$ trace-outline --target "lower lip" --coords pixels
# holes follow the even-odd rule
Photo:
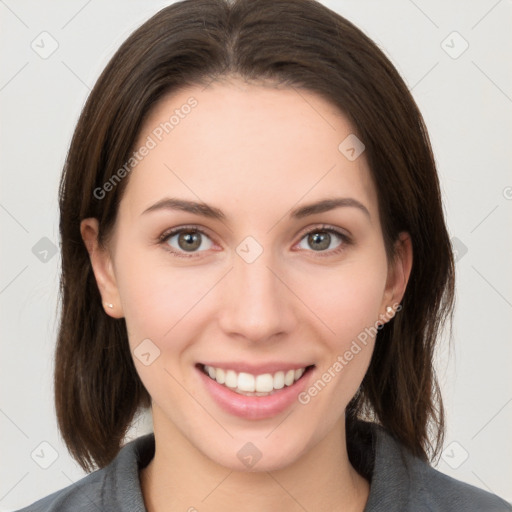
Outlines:
[[[225,386],[218,383],[205,374],[202,369],[196,368],[207,390],[217,404],[225,411],[233,415],[250,420],[259,420],[273,417],[284,411],[296,401],[299,393],[303,391],[313,372],[314,368],[309,368],[300,379],[290,386],[286,386],[271,395],[265,396],[246,396],[233,391]]]

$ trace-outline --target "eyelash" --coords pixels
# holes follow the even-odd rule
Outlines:
[[[342,240],[342,244],[338,248],[328,251],[318,251],[318,257],[327,257],[339,254],[352,244],[350,237],[339,230],[338,229],[328,225],[319,225],[307,231],[300,236],[300,241],[308,235],[313,233],[324,232],[336,235]],[[211,239],[207,232],[198,226],[191,225],[189,226],[182,226],[165,232],[158,238],[158,242],[164,246],[164,249],[170,252],[174,256],[182,258],[189,258],[196,257],[197,253],[188,254],[176,251],[169,246],[167,242],[171,237],[182,232],[190,231],[199,233]],[[316,251],[308,251],[312,253]]]

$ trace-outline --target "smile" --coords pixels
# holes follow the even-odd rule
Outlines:
[[[268,396],[281,389],[291,386],[302,377],[310,366],[303,367],[298,369],[280,370],[273,373],[266,373],[255,375],[245,372],[237,372],[232,369],[217,368],[212,366],[202,365],[202,370],[206,374],[213,380],[237,393],[247,396]]]

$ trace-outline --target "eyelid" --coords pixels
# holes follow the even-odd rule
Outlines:
[[[176,227],[165,230],[157,239],[162,242],[165,241],[172,236],[179,233],[183,231],[196,231],[201,233],[207,236],[213,240],[212,236],[208,232],[206,229],[198,225],[181,225]]]
[[[187,258],[193,258],[197,256],[201,252],[195,253],[188,253],[184,251],[177,251],[169,246],[168,247],[167,241],[172,237],[184,231],[193,231],[198,232],[207,237],[211,240],[213,244],[217,244],[218,245],[214,238],[209,234],[207,229],[197,225],[182,225],[167,230],[159,236],[157,242],[162,245],[165,245],[164,249],[171,253],[173,256]]]
[[[354,244],[352,235],[347,233],[346,230],[339,227],[320,223],[322,224],[317,224],[304,228],[299,235],[299,240],[296,245],[300,243],[307,234],[318,232],[327,232],[336,236],[341,239],[342,243],[339,247],[326,251],[321,251],[305,250],[306,253],[311,253],[315,255],[315,257],[323,257],[327,258],[339,255],[349,248],[348,247]]]
[[[297,236],[299,236],[301,240],[305,235],[315,231],[330,231],[334,232],[339,235],[351,240],[352,236],[347,230],[330,224],[321,223],[319,224],[314,224],[306,227],[301,230]]]

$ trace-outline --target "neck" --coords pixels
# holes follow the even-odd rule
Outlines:
[[[147,512],[171,512],[177,510],[195,512],[218,511],[227,512],[242,510],[249,512],[259,512],[263,510],[279,510],[286,512],[305,510],[314,510],[320,512],[336,510],[363,512],[369,493],[369,484],[350,464],[346,449],[344,418],[316,445],[289,465],[281,469],[270,471],[238,471],[219,465],[199,452],[176,428],[169,428],[168,422],[162,430],[153,410],[155,438],[155,455],[149,465],[140,472],[141,487]]]

